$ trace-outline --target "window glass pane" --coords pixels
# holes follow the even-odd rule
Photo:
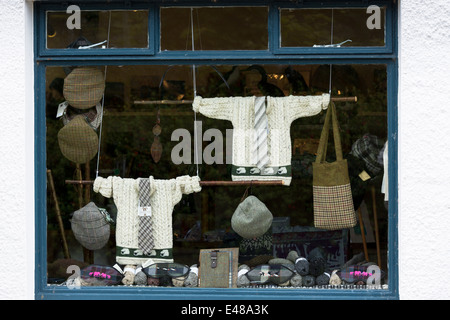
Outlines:
[[[333,28],[333,43],[337,44],[347,40],[352,40],[342,45],[347,47],[376,46],[385,46],[385,7],[380,7],[379,13],[368,14],[365,8],[333,9],[281,9],[280,13],[281,25],[281,47],[310,47],[316,45],[327,45],[331,43],[331,31]]]
[[[78,40],[84,38],[92,44],[96,44],[104,41],[108,39],[108,30],[110,37],[109,48],[148,48],[148,10],[116,11],[95,11],[81,10],[79,19],[64,12],[47,12],[47,49],[59,49],[66,48]],[[95,48],[102,48],[100,46]]]
[[[232,142],[235,136],[242,139],[236,126],[245,116],[234,117],[233,122],[220,119],[234,114],[232,106],[245,97],[268,95],[319,96],[329,88],[330,65],[296,65],[275,64],[258,66],[244,65],[197,66],[196,88],[198,95],[205,99],[222,97],[231,99],[224,112],[206,116],[202,111],[195,115],[191,104],[193,97],[192,67],[187,65],[152,65],[78,68],[48,67],[46,75],[47,91],[46,119],[47,131],[47,167],[54,181],[54,188],[48,183],[47,216],[47,240],[48,282],[64,284],[68,277],[67,266],[73,264],[83,267],[93,264],[111,267],[116,263],[137,267],[145,260],[137,247],[138,204],[135,186],[137,179],[153,176],[155,180],[167,182],[186,175],[195,176],[198,170],[201,181],[230,181],[235,163],[227,158],[227,150],[233,154],[240,144]],[[238,265],[247,265],[252,272],[249,277],[240,279],[244,287],[259,288],[261,284],[283,288],[321,286],[324,272],[329,273],[346,265],[341,271],[341,284],[360,285],[369,277],[368,265],[373,262],[379,266],[382,288],[386,288],[388,277],[387,263],[388,213],[383,191],[383,150],[387,136],[387,78],[385,65],[354,65],[332,66],[332,97],[357,97],[357,102],[335,102],[340,129],[344,157],[348,162],[354,205],[364,221],[364,239],[359,225],[348,229],[329,231],[314,228],[312,168],[325,118],[326,110],[310,116],[299,116],[287,123],[286,149],[279,151],[290,159],[291,182],[290,186],[268,186],[253,184],[247,193],[256,197],[266,205],[273,218],[266,232],[256,238],[244,238],[231,221],[246,191],[246,186],[203,186],[201,191],[174,196],[175,189],[156,189],[167,194],[152,208],[154,217],[168,216],[167,224],[155,226],[163,230],[155,234],[155,247],[163,260],[168,257],[181,266],[173,267],[171,273],[158,274],[156,267],[146,272],[154,277],[144,277],[144,286],[175,286],[185,282],[185,267],[201,266],[200,254],[203,249],[239,248]],[[89,228],[102,219],[82,226],[88,237],[81,238],[79,229],[74,228],[75,212],[91,202],[107,211],[114,223],[110,225],[103,240]],[[271,259],[293,259],[292,251],[308,260],[310,268],[300,281],[293,261]],[[64,91],[64,83],[69,78],[69,85],[88,84],[92,94],[86,96],[79,92],[72,96]],[[101,77],[94,77],[106,71],[106,78],[103,117],[99,118],[95,95],[102,93]],[[105,179],[100,192],[94,192],[91,184],[73,184],[69,180],[95,180],[97,169],[99,177]],[[85,143],[76,144],[87,136],[95,145],[88,161],[77,165],[73,159],[88,154]],[[200,164],[196,165],[194,122],[196,118],[201,143]],[[334,161],[334,144],[329,134],[327,161]],[[314,270],[312,261],[315,254],[323,255],[325,262]],[[57,118],[58,106],[66,100],[72,101],[61,116]],[[90,251],[85,248],[90,239],[100,246]],[[278,273],[284,281],[275,280],[267,275],[269,271]],[[91,77],[69,77],[82,71]],[[288,269],[273,264],[287,263]],[[210,108],[224,108],[214,102]],[[63,130],[73,124],[73,131]],[[213,278],[211,282],[218,284],[220,279]],[[100,148],[96,144],[94,135],[98,137]],[[379,256],[375,239],[379,239]],[[98,149],[100,153],[99,164],[97,168]],[[265,276],[256,279],[254,274]]]
[[[195,50],[267,50],[268,46],[268,7],[205,7],[203,8],[193,8],[192,12],[194,35],[195,41],[194,46]],[[192,50],[191,13],[191,8],[161,8],[161,50]]]

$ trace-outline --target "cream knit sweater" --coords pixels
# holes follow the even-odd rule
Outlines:
[[[211,118],[231,121],[233,126],[232,161],[232,180],[282,180],[286,186],[291,184],[291,142],[290,131],[291,123],[298,118],[316,115],[328,107],[330,100],[329,93],[317,96],[298,96],[276,97],[266,97],[266,112],[269,130],[268,137],[269,165],[261,170],[257,168],[252,155],[252,146],[254,142],[255,96],[245,97],[205,98],[198,96],[193,100],[193,110]]]
[[[99,193],[108,198],[112,197],[117,208],[116,235],[116,262],[120,264],[131,264],[136,265],[145,263],[150,258],[155,262],[173,262],[172,250],[173,246],[172,214],[174,206],[181,200],[183,194],[187,194],[200,191],[199,177],[182,176],[175,179],[165,180],[156,180],[152,176],[148,178],[150,181],[150,202],[152,210],[153,225],[155,246],[153,251],[148,255],[144,255],[142,251],[138,246],[138,238],[139,224],[138,211],[139,189],[139,180],[144,178],[133,179],[114,176],[106,178],[98,177],[95,179],[93,188],[95,192]]]

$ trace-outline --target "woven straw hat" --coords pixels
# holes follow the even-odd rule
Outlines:
[[[58,132],[58,141],[60,149],[64,157],[73,162],[80,164],[87,163],[97,154],[99,141],[97,134],[91,126],[87,122],[84,116],[79,115],[74,118]]]
[[[105,246],[109,239],[110,235],[110,224],[107,222],[105,217],[94,203],[92,201],[82,208],[74,212],[71,221],[71,225],[73,233],[78,242],[84,247],[90,250],[98,250]]]
[[[254,196],[250,195],[244,201],[239,204],[232,217],[231,222],[232,229],[239,235],[244,238],[249,239],[260,237],[266,233],[272,224],[273,217],[271,213],[264,203]]]
[[[105,88],[105,79],[102,71],[95,67],[80,67],[75,69],[68,75],[67,75],[64,81],[63,95],[72,107],[80,109],[87,109],[94,106],[102,99]]]

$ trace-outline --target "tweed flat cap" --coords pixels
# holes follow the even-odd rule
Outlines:
[[[98,250],[105,246],[109,239],[110,235],[110,225],[104,216],[94,202],[91,202],[82,208],[74,212],[71,221],[71,225],[73,233],[78,242],[84,247],[90,250]]]
[[[72,107],[80,109],[89,109],[99,103],[103,96],[105,88],[105,80],[103,72],[99,69],[95,67],[80,67],[74,69],[71,73],[67,75],[64,81],[63,94],[66,99]]]
[[[232,217],[231,222],[232,229],[243,238],[249,239],[259,237],[265,234],[270,227],[272,223],[273,218],[272,214],[263,202],[262,202],[256,197],[251,195],[239,204]]]

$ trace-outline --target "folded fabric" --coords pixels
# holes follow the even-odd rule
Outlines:
[[[341,270],[337,272],[341,280],[351,284],[361,282],[366,284],[369,279],[371,280],[377,278],[380,280],[384,278],[385,274],[383,270],[380,269],[376,266],[370,265],[372,266],[363,265],[365,266],[359,265],[353,265]],[[379,271],[379,274],[376,272]]]
[[[81,270],[80,276],[82,284],[88,286],[107,286],[119,284],[125,276],[121,272],[113,267],[106,266],[100,265],[89,265]]]

